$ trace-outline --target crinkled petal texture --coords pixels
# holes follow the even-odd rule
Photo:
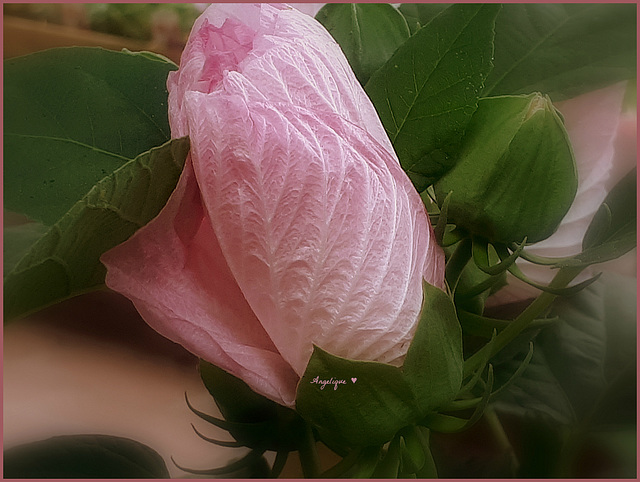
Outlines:
[[[130,297],[149,325],[197,355],[244,379],[254,390],[284,405],[294,405],[296,387],[315,345],[342,357],[401,364],[414,333],[422,303],[422,280],[444,288],[444,257],[433,236],[423,203],[397,161],[378,118],[336,44],[314,19],[286,7],[228,5],[210,7],[196,24],[179,69],[169,80],[171,124],[175,136],[189,134],[192,148],[179,185],[160,215],[126,242],[104,255],[108,286]]]
[[[339,46],[322,26],[312,18],[290,7],[274,5],[218,4],[208,8],[195,24],[181,60],[180,70],[169,74],[169,114],[174,138],[188,134],[187,120],[183,108],[184,95],[190,91],[209,93],[218,87],[225,71],[241,72],[270,102],[280,102],[306,108],[314,112],[333,112],[364,129],[393,155],[394,151],[371,102],[357,80]]]
[[[555,233],[547,239],[533,245],[528,250],[535,254],[548,257],[565,257],[580,253],[583,237],[598,208],[604,200],[611,186],[610,180],[618,162],[615,146],[626,83],[621,83],[559,103],[557,107],[564,117],[566,129],[573,147],[577,165],[579,186],[574,202]],[[490,301],[492,305],[519,301],[534,297],[540,294],[538,290],[510,276],[509,285],[498,292]],[[556,273],[547,267],[532,264],[522,260],[517,260],[518,265],[527,276],[540,283],[549,283]],[[585,279],[591,274],[588,270],[578,279]]]

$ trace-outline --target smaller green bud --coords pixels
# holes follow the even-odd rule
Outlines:
[[[573,152],[562,119],[548,97],[536,93],[528,95],[482,98],[466,132],[459,159],[455,166],[434,185],[439,205],[451,191],[448,212],[449,220],[472,233],[496,243],[521,242],[526,236],[529,242],[541,241],[553,233],[571,206],[577,190],[577,176]]]

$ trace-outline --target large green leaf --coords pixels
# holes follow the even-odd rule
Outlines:
[[[304,375],[299,384],[297,393],[296,408],[300,415],[318,429],[321,437],[345,446],[358,447],[382,444],[389,441],[399,429],[414,422],[420,413],[410,387],[405,381],[399,368],[381,363],[349,360],[334,356],[316,347]]]
[[[35,242],[43,236],[49,228],[41,223],[32,222],[13,226],[5,227],[3,231],[3,279],[14,268]]]
[[[422,26],[426,25],[428,23],[439,14],[450,6],[450,4],[442,3],[404,3],[399,6],[398,10],[404,15],[408,22],[415,22]]]
[[[449,296],[440,289],[426,283],[424,283],[424,298],[420,321],[415,335],[406,357],[403,367],[404,375],[415,394],[423,414],[436,409],[454,399],[460,390],[463,373],[462,333],[453,303]]]
[[[455,164],[458,146],[467,125],[477,107],[478,98],[492,65],[494,21],[501,6],[492,5],[458,4],[448,8],[412,36],[399,48],[384,66],[374,73],[366,86],[366,90],[374,104],[403,166],[420,192]]]
[[[4,200],[6,208],[50,225],[54,223],[97,182],[139,154],[167,141],[171,135],[168,123],[166,81],[168,72],[178,67],[162,57],[147,53],[116,52],[95,48],[74,47],[49,50],[5,61],[4,66]]]
[[[371,75],[385,63],[399,46],[403,44],[410,35],[409,28],[405,19],[395,8],[388,4],[378,3],[354,3],[348,4],[328,3],[317,13],[316,18],[329,32],[341,47],[360,83],[364,85],[369,79]]]
[[[539,91],[549,95],[555,101],[573,97],[618,81],[635,77],[636,73],[636,4],[517,4],[505,4],[496,21],[494,69],[487,80],[484,95],[518,94]]]
[[[104,252],[126,240],[138,229],[150,221],[164,206],[176,184],[189,149],[188,138],[174,140],[140,155],[100,181],[37,241],[6,277],[4,284],[4,310],[5,320],[17,317],[78,294],[102,286],[104,282],[105,268],[100,262],[100,257]]]
[[[101,479],[124,478],[128,479],[147,478],[170,478],[164,461],[158,453],[145,445],[130,439],[105,435],[71,435],[54,437],[49,439],[19,446],[5,450],[3,460],[4,478],[70,479],[85,479],[96,478]]]

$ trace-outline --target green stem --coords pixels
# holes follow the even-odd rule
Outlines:
[[[558,296],[547,292],[543,292],[514,320],[507,325],[496,337],[493,343],[487,347],[491,350],[491,358],[512,341],[534,321],[544,313]],[[567,267],[559,270],[549,286],[552,288],[565,288],[584,268],[582,267]],[[469,358],[465,363],[465,375],[469,375],[479,368],[484,358],[483,348]]]
[[[319,460],[316,448],[316,441],[311,428],[307,423],[305,426],[305,433],[299,448],[299,454],[303,475],[306,478],[317,478],[320,472],[319,465]]]

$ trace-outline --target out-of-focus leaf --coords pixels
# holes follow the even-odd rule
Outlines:
[[[6,321],[103,285],[106,271],[99,258],[106,251],[128,239],[135,231],[150,221],[164,206],[177,182],[189,149],[188,137],[174,140],[140,155],[100,181],[33,245],[4,279],[4,315]]]
[[[583,252],[574,258],[581,264],[591,264],[617,258],[636,247],[637,211],[637,168],[634,168],[611,190],[595,215],[583,239]]]
[[[636,298],[635,279],[605,273],[602,278],[574,296],[556,300],[552,313],[558,316],[560,320],[542,331],[536,339],[534,355],[529,366],[519,378],[501,394],[495,405],[500,409],[521,415],[546,415],[558,423],[567,424],[581,420],[588,420],[592,423],[606,422],[604,415],[609,412],[623,413],[620,404],[631,404],[631,418],[626,422],[635,423],[635,396],[630,402],[625,390],[618,386],[618,378],[636,363],[635,337],[636,329]],[[502,364],[497,360],[499,370],[503,377],[514,371],[516,359]],[[635,377],[631,376],[625,383],[634,385]],[[631,392],[635,395],[635,386],[631,386]],[[611,407],[603,406],[605,402]]]
[[[486,82],[484,95],[516,94],[537,91],[547,94],[555,101],[563,100],[623,80],[636,77],[636,4],[505,4],[496,21],[494,68]]]
[[[459,144],[466,127],[477,107],[478,98],[492,65],[494,24],[500,5],[457,4],[448,8],[409,38],[379,70],[374,73],[365,87],[397,152],[401,164],[420,192],[454,165]]]
[[[5,227],[3,234],[3,278],[7,275],[40,237],[46,233],[49,228],[43,224],[34,222],[13,226]]]
[[[46,440],[19,446],[5,450],[3,460],[4,478],[71,479],[105,479],[124,478],[128,479],[149,478],[170,478],[164,461],[159,454],[147,446],[133,440],[119,437],[103,435],[71,435],[54,437]]]
[[[395,8],[388,4],[378,3],[327,3],[317,14],[315,18],[325,27],[341,47],[360,83],[364,85],[375,71],[379,69],[391,56],[397,48],[409,38],[410,32],[406,20]]]
[[[98,48],[73,47],[49,50],[4,61],[4,200],[6,208],[51,226],[99,181],[140,154],[167,141],[171,137],[168,122],[166,81],[168,72],[178,67],[156,55],[109,51]]]

